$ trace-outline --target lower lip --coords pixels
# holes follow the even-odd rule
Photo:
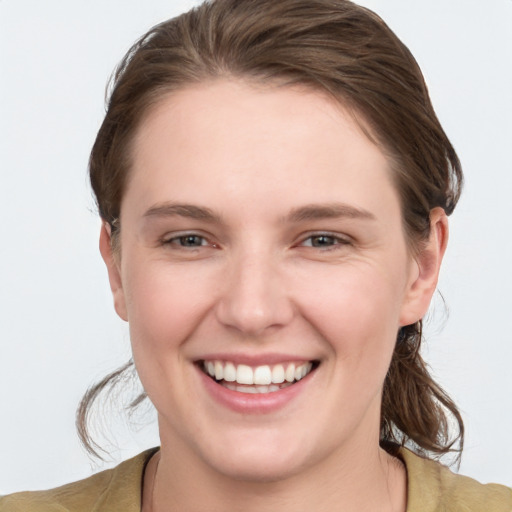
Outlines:
[[[212,397],[219,403],[235,412],[242,413],[249,413],[258,414],[271,413],[284,407],[306,388],[313,372],[312,372],[299,381],[278,391],[263,393],[252,394],[234,391],[229,389],[218,383],[206,374],[199,368],[197,368],[202,382]]]

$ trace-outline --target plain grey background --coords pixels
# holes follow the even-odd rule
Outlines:
[[[0,0],[0,483],[0,493],[50,487],[80,478],[158,443],[155,425],[130,430],[121,419],[108,419],[119,445],[108,464],[93,464],[80,447],[74,428],[74,410],[86,387],[129,359],[127,327],[114,315],[105,271],[97,249],[99,226],[86,180],[87,157],[103,115],[103,95],[107,78],[130,44],[151,26],[197,3],[173,0],[70,0]],[[460,471],[484,481],[512,482],[512,444],[509,440],[512,424],[511,389],[512,334],[510,329],[512,277],[512,0],[366,0],[359,2],[379,13],[412,50],[425,74],[439,118],[460,155],[466,175],[465,193],[451,221],[451,238],[439,286],[451,313],[447,319],[439,295],[428,327],[425,354],[435,374],[461,407],[467,428],[467,444]]]

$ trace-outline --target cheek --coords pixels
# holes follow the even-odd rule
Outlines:
[[[136,270],[132,267],[127,284],[127,304],[131,338],[134,353],[134,357],[156,359],[180,347],[193,333],[210,307],[214,288],[211,276],[199,271],[190,272],[183,268],[168,265],[163,262],[155,262],[151,264],[138,265]]]
[[[352,368],[351,375],[358,374],[369,380],[369,375],[374,374],[377,379],[383,380],[387,371],[396,340],[399,323],[401,305],[403,297],[402,277],[396,279],[390,278],[389,272],[367,266],[355,266],[344,269],[332,270],[325,286],[318,286],[319,279],[302,287],[301,294],[302,300],[299,305],[302,315],[328,343],[335,356],[336,370],[342,375],[346,374],[347,364]]]
[[[181,379],[191,371],[190,362],[186,357],[188,341],[193,335],[209,308],[207,301],[210,296],[209,279],[191,276],[182,270],[173,268],[160,262],[156,264],[146,264],[131,268],[126,288],[130,335],[134,363],[142,385],[159,412],[160,411],[180,409],[180,404],[187,404],[189,400],[186,389],[179,385]]]
[[[405,276],[395,274],[389,269],[369,264],[363,265],[351,265],[341,268],[332,268],[324,271],[324,275],[309,273],[309,278],[304,274],[303,279],[299,278],[298,291],[303,316],[308,317],[319,327],[323,325],[331,330],[351,333],[354,339],[364,334],[377,330],[386,329],[389,324],[393,330],[398,329],[400,312],[404,294],[404,282]]]

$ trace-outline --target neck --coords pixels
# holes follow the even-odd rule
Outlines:
[[[406,508],[406,473],[402,463],[379,448],[378,443],[353,444],[319,463],[300,472],[277,481],[249,481],[236,479],[229,475],[220,474],[205,464],[183,453],[180,445],[162,443],[162,450],[154,456],[148,466],[145,477],[143,512],[158,512],[172,510],[183,512],[207,511],[212,512],[262,512],[279,510],[283,512],[314,511],[319,512],[341,510],[345,512],[369,512],[375,510],[375,504],[379,503],[379,510],[393,512],[404,512]]]

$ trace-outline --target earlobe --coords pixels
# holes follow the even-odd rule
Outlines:
[[[121,319],[128,321],[128,318],[124,293],[118,259],[114,253],[112,246],[111,231],[111,227],[107,222],[103,221],[100,233],[99,246],[101,255],[107,268],[109,281],[114,301],[114,306],[117,313]]]
[[[428,240],[421,246],[413,264],[411,275],[402,309],[400,320],[400,326],[413,324],[425,316],[437,285],[441,265],[448,241],[448,220],[443,208],[437,207],[432,210],[430,216],[430,234]]]

